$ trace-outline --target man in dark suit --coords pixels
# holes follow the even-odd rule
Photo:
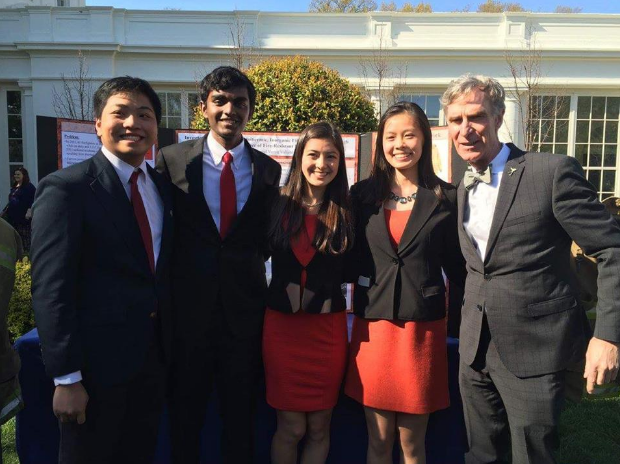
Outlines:
[[[171,380],[171,432],[173,461],[178,464],[198,463],[199,456],[199,439],[211,390],[216,386],[222,420],[222,453],[224,463],[236,464],[252,462],[254,415],[257,378],[260,372],[261,335],[266,288],[264,258],[265,240],[271,201],[277,193],[281,170],[279,164],[254,148],[241,136],[255,106],[255,89],[247,77],[234,67],[219,67],[206,76],[200,84],[201,109],[211,128],[208,136],[163,148],[158,155],[157,168],[174,183],[174,203],[176,223],[173,270],[173,300],[175,316],[175,350]]]
[[[128,76],[107,80],[94,94],[96,130],[102,144],[101,150],[92,158],[49,175],[40,182],[33,210],[32,259],[33,304],[46,369],[56,384],[53,401],[54,413],[60,420],[61,437],[59,461],[63,463],[152,463],[164,394],[165,367],[164,356],[170,349],[169,263],[172,237],[172,200],[169,183],[145,163],[144,156],[157,140],[157,127],[161,117],[161,105],[157,95],[146,81]]]
[[[462,251],[467,261],[468,274],[463,302],[460,338],[460,383],[469,443],[466,463],[504,463],[512,442],[512,463],[555,463],[554,452],[558,445],[558,420],[563,401],[567,368],[582,360],[587,347],[585,375],[588,391],[615,378],[618,370],[618,348],[620,337],[620,229],[600,202],[595,191],[585,178],[579,163],[572,157],[552,154],[526,153],[511,144],[502,144],[497,137],[505,109],[503,88],[496,80],[483,76],[465,75],[452,82],[442,97],[451,138],[458,153],[471,166],[458,188],[459,217],[458,226]],[[598,258],[599,282],[596,331],[592,340],[584,312],[578,303],[578,289],[569,266],[571,239],[575,240],[587,253]]]

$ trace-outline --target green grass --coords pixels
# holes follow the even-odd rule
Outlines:
[[[560,426],[561,442],[559,462],[563,464],[620,464],[620,398],[604,399],[596,399],[588,398],[577,404],[569,404],[563,413]],[[6,424],[2,426],[2,445],[4,464],[20,464],[15,449],[15,420],[13,419]]]

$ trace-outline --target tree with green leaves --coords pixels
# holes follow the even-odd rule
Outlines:
[[[245,128],[249,131],[282,131],[299,132],[308,125],[323,120],[328,120],[334,123],[344,132],[366,132],[376,129],[375,107],[360,89],[331,69],[319,62],[303,57],[297,57],[271,58],[250,67],[246,73],[255,86],[257,94],[256,104],[252,118]],[[200,112],[196,110],[191,128],[207,129],[206,121]]]
[[[377,10],[377,4],[372,0],[312,0],[309,7],[309,12],[328,13],[359,13],[373,11]]]

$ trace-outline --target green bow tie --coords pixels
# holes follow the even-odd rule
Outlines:
[[[464,175],[464,179],[463,180],[465,189],[468,191],[474,187],[478,182],[482,182],[487,184],[491,184],[491,164],[485,170],[481,171],[477,171],[467,170]]]

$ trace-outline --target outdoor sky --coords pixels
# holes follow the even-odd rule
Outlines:
[[[198,0],[86,0],[86,6],[112,6],[117,8],[136,9],[146,9],[157,10],[167,8],[179,8],[183,10],[197,10],[220,11],[243,10],[277,11],[286,12],[307,12],[311,0],[232,0],[228,1]],[[501,0],[505,2],[518,1],[523,7],[532,11],[550,12],[554,10],[557,5],[561,5],[573,7],[581,7],[584,13],[620,13],[620,0]],[[426,3],[430,3],[435,12],[448,12],[463,8],[469,4],[470,11],[475,11],[478,4],[485,0],[425,0]],[[395,0],[396,5],[400,6],[407,0]],[[417,4],[420,0],[409,0],[413,4]],[[375,0],[377,4],[381,5],[381,0]]]

